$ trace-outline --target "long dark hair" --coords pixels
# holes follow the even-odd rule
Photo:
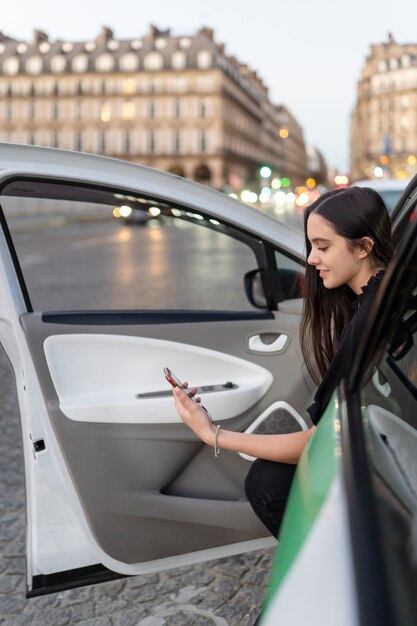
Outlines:
[[[375,242],[369,253],[371,267],[385,269],[392,256],[391,224],[387,210],[381,196],[371,188],[353,186],[325,193],[305,210],[304,223],[307,259],[311,251],[311,245],[307,236],[307,222],[310,215],[315,213],[326,219],[335,232],[346,239],[348,244],[353,246],[358,245],[363,237],[370,237]],[[316,268],[307,263],[305,282],[305,293],[303,311],[300,329],[301,348],[307,369],[315,382],[319,383],[326,372],[335,354],[342,331],[353,315],[353,303],[356,297],[350,288],[346,285],[326,290]]]

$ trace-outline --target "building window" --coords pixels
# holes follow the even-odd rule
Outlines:
[[[78,95],[83,95],[83,86],[82,81],[77,81],[76,85],[75,86],[75,94]]]
[[[122,150],[124,154],[130,154],[131,150],[131,148],[130,131],[125,131],[123,135],[123,146]]]
[[[75,135],[74,142],[74,149],[77,151],[82,151],[82,134],[79,132],[78,131]]]
[[[203,153],[206,152],[207,146],[207,141],[206,132],[205,130],[201,130],[199,133],[199,152]]]
[[[161,37],[155,40],[155,47],[159,50],[163,50],[166,48],[167,44],[167,39]]]
[[[150,52],[145,56],[144,61],[144,66],[146,70],[150,71],[157,70],[161,70],[163,67],[163,58],[161,54],[157,52]]]
[[[403,130],[407,130],[409,127],[409,119],[406,115],[402,115],[404,116],[401,116],[401,129]]]
[[[80,100],[76,100],[74,103],[74,118],[78,120],[82,118],[82,101]]]
[[[103,72],[108,72],[113,70],[115,66],[115,60],[112,54],[106,53],[97,57],[95,64],[96,70]]]
[[[212,77],[208,76],[199,76],[197,80],[197,89],[200,91],[211,91],[213,88],[213,81]]]
[[[409,97],[408,95],[405,95],[401,96],[401,105],[403,109],[408,109],[409,107]]]
[[[198,68],[203,69],[207,69],[211,67],[212,63],[212,53],[208,50],[203,50],[198,53],[197,58],[197,64]]]
[[[170,91],[174,93],[183,93],[187,91],[188,87],[188,81],[186,78],[182,77],[175,77],[171,78],[168,84],[169,88]]]
[[[173,117],[178,119],[179,118],[181,117],[182,110],[181,101],[178,99],[177,99],[173,101]]]
[[[36,114],[35,103],[32,101],[31,100],[28,104],[28,118],[29,120],[33,120],[36,118]]]
[[[173,134],[173,153],[178,155],[181,151],[181,140],[180,131],[176,130]]]
[[[184,37],[180,39],[179,44],[182,49],[186,49],[190,48],[192,42],[190,38],[188,38]]]
[[[67,64],[66,57],[63,55],[57,55],[52,58],[51,63],[51,71],[54,73],[60,73],[65,71],[66,67],[66,62]]]
[[[133,119],[134,115],[134,106],[133,102],[129,101],[127,101],[123,103],[122,108],[122,115],[123,119]]]
[[[100,116],[100,120],[103,122],[107,122],[109,121],[111,117],[110,106],[108,103],[104,103],[101,105]]]
[[[123,55],[120,59],[119,64],[120,70],[129,72],[138,70],[139,64],[139,59],[136,53],[129,52]]]
[[[151,100],[147,103],[147,117],[151,118],[155,118],[156,114],[156,105],[155,101]]]
[[[34,133],[30,132],[28,134],[28,143],[29,145],[33,145],[35,144],[35,140]]]
[[[198,116],[201,118],[206,118],[208,115],[208,105],[206,100],[200,100],[198,104]]]
[[[76,56],[75,56],[72,62],[72,70],[75,72],[82,73],[87,71],[88,67],[88,56],[85,54],[80,54]]]
[[[106,134],[104,133],[100,133],[99,136],[99,154],[105,154],[107,149],[106,138]]]
[[[7,75],[16,75],[19,71],[19,59],[16,57],[10,57],[5,60],[5,61],[3,65],[3,72]]]
[[[29,58],[26,63],[26,71],[31,74],[37,74],[41,73],[42,69],[42,58],[37,56],[34,56]]]
[[[5,113],[6,121],[11,121],[12,119],[12,114],[13,110],[11,101],[6,103],[6,108]]]
[[[57,132],[53,132],[52,134],[52,138],[51,143],[52,143],[52,147],[57,148],[59,147],[59,136]]]
[[[185,68],[186,64],[186,54],[182,51],[177,51],[173,53],[172,58],[172,65],[173,69],[177,70],[181,70]]]
[[[123,81],[123,93],[126,95],[133,95],[135,92],[135,79],[133,78],[129,78]]]
[[[59,119],[59,101],[53,101],[51,105],[52,106],[51,115],[52,119],[55,120]]]
[[[155,133],[154,131],[150,131],[148,132],[147,141],[147,152],[152,155],[155,151]]]

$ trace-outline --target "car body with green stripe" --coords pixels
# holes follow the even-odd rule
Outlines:
[[[298,626],[306,624],[326,626],[410,626],[417,622],[417,289],[417,176],[407,187],[393,213],[393,231],[396,253],[380,287],[350,376],[339,385],[299,463],[282,525],[265,608],[259,621],[262,626]]]

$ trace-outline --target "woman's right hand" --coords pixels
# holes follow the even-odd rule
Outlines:
[[[213,445],[214,441],[214,437],[216,430],[209,415],[199,403],[199,398],[192,400],[186,389],[175,387],[173,391],[175,406],[183,422],[203,441],[207,444]],[[197,389],[191,389],[193,390],[195,395]]]

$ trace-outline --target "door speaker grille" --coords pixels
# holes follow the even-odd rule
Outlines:
[[[274,410],[260,422],[252,432],[258,434],[286,434],[303,430],[302,429],[300,423],[295,418],[286,408],[278,408]]]

